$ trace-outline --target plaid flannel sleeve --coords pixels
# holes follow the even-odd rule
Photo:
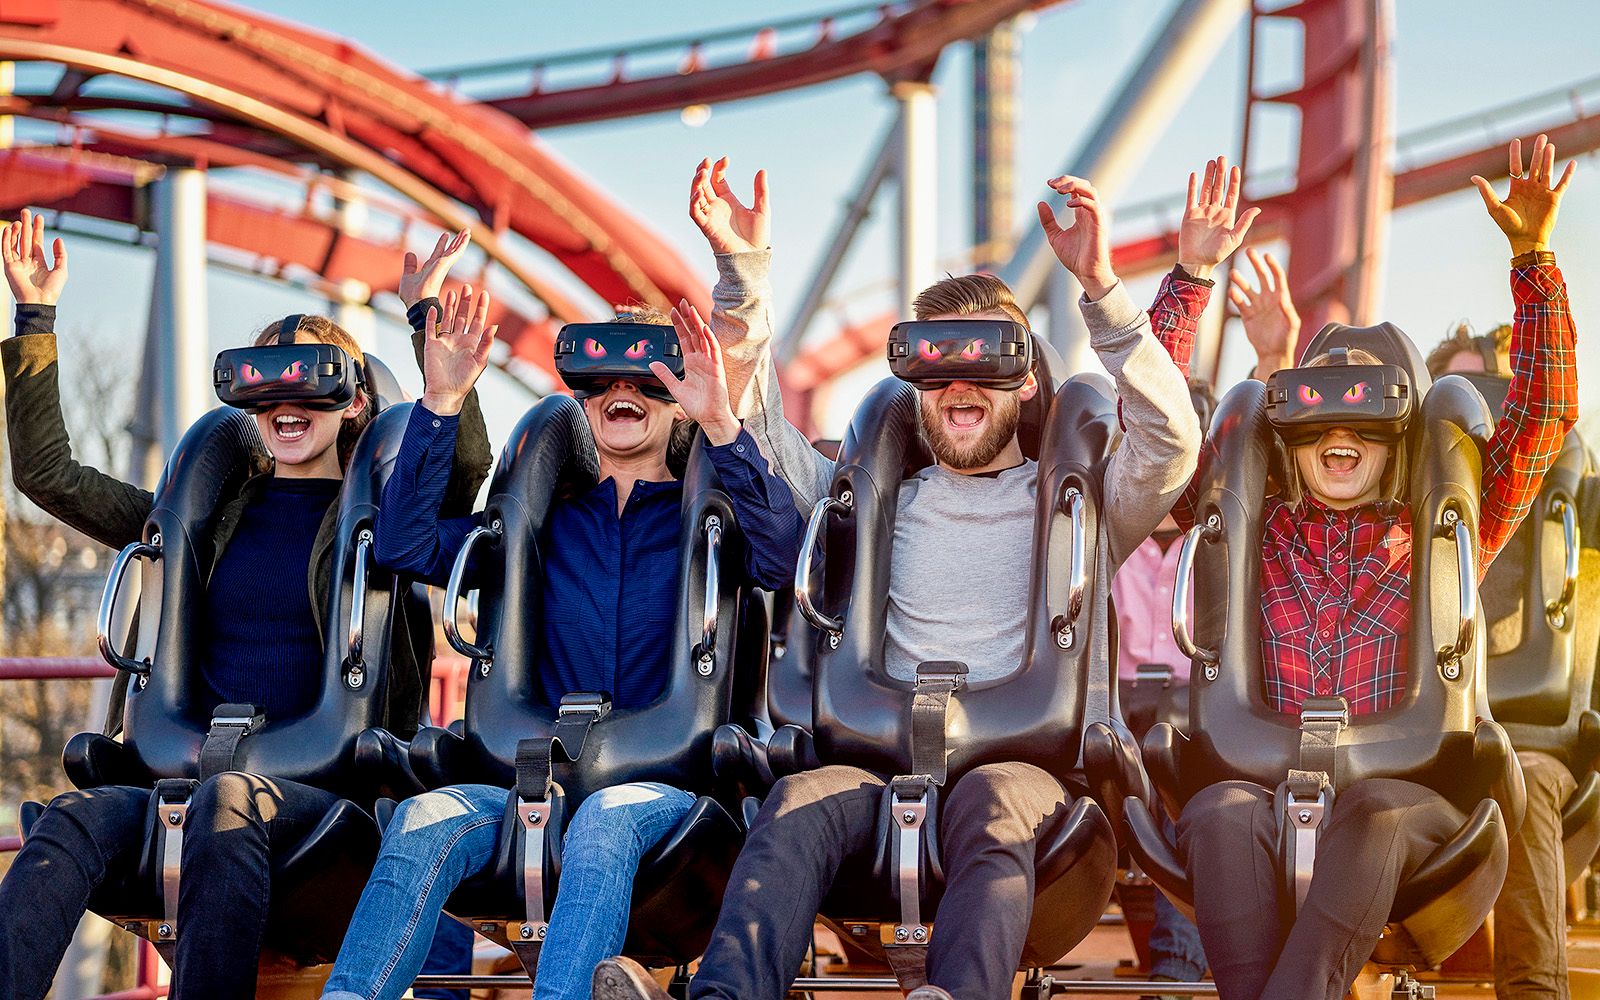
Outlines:
[[[1527,514],[1565,438],[1577,421],[1578,403],[1575,332],[1563,276],[1554,262],[1512,268],[1511,284],[1516,310],[1510,351],[1513,379],[1486,455],[1479,530],[1481,576]]]
[[[1187,380],[1190,374],[1193,346],[1200,319],[1209,301],[1214,283],[1188,280],[1171,271],[1163,278],[1150,312],[1153,333]],[[1172,514],[1185,531],[1192,526],[1196,498],[1196,487],[1193,479],[1173,508]]]

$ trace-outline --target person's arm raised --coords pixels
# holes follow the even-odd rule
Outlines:
[[[1071,228],[1063,228],[1046,202],[1039,204],[1040,221],[1058,258],[1082,283],[1086,291],[1079,304],[1090,333],[1090,344],[1116,383],[1126,437],[1111,458],[1105,473],[1103,504],[1111,549],[1109,567],[1112,571],[1144,540],[1173,506],[1194,473],[1200,438],[1199,428],[1182,373],[1153,334],[1149,315],[1132,301],[1111,266],[1107,221],[1093,186],[1082,178],[1062,177],[1051,181],[1051,187],[1065,196],[1073,217]]]
[[[443,308],[439,298],[450,270],[462,257],[472,242],[470,230],[464,229],[454,234],[441,234],[429,256],[423,261],[410,251],[404,255],[397,293],[407,310],[407,317],[413,331],[412,340],[415,360],[420,369],[424,367],[425,320],[429,308]],[[473,510],[479,490],[490,471],[493,456],[478,395],[473,388],[462,401],[450,478],[443,503],[446,515],[463,515]],[[472,287],[464,285],[460,294],[462,300],[471,299]]]
[[[114,549],[139,540],[153,504],[153,494],[76,461],[61,408],[55,315],[57,302],[67,280],[67,250],[59,237],[52,244],[53,267],[46,258],[43,219],[25,209],[20,220],[0,230],[0,256],[8,284],[16,301],[16,335],[0,344],[0,360],[6,382],[5,402],[12,474],[18,490],[54,517]]]
[[[1511,284],[1516,307],[1510,352],[1513,378],[1485,456],[1479,529],[1480,578],[1526,516],[1549,469],[1578,416],[1576,333],[1563,277],[1549,246],[1561,200],[1574,174],[1577,161],[1570,161],[1558,182],[1554,176],[1556,149],[1542,134],[1536,139],[1527,173],[1523,171],[1520,141],[1510,142],[1510,186],[1506,199],[1499,199],[1486,179],[1473,176],[1490,216],[1507,238],[1511,252]]]

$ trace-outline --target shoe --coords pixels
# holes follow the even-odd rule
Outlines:
[[[592,979],[592,1000],[671,1000],[669,994],[659,986],[647,970],[637,962],[622,956],[604,959],[596,966]]]
[[[952,994],[939,987],[930,984],[926,984],[913,990],[906,996],[906,1000],[953,1000]]]

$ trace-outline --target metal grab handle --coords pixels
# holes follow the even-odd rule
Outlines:
[[[1453,532],[1457,551],[1459,606],[1457,636],[1453,645],[1442,648],[1439,653],[1440,663],[1445,664],[1463,659],[1470,650],[1474,638],[1478,603],[1478,585],[1474,539],[1465,521],[1453,510],[1446,510],[1444,530]]]
[[[1561,518],[1565,550],[1563,586],[1559,597],[1546,605],[1546,615],[1554,628],[1564,628],[1567,620],[1567,613],[1574,599],[1579,575],[1580,539],[1574,505],[1565,498],[1557,498],[1551,503],[1550,514]]]
[[[1195,553],[1200,538],[1208,529],[1208,524],[1196,524],[1186,532],[1178,558],[1171,610],[1171,621],[1174,640],[1181,653],[1193,661],[1198,660],[1208,664],[1215,664],[1219,657],[1214,651],[1199,649],[1192,639],[1189,622],[1190,593],[1192,586],[1192,572]]]
[[[812,585],[811,578],[812,556],[823,524],[828,514],[834,510],[847,511],[852,508],[849,499],[828,496],[819,499],[813,508],[802,544],[795,575],[795,593],[797,606],[807,621],[823,631],[836,633],[842,631],[842,618],[827,616],[818,611],[812,601]]]
[[[363,634],[368,572],[370,561],[370,552],[374,537],[371,528],[365,528],[358,532],[353,575],[352,602],[348,634],[348,667],[355,672],[363,667]]]
[[[126,657],[116,651],[111,635],[115,613],[115,601],[127,570],[134,560],[140,558],[159,559],[162,555],[157,534],[154,542],[134,542],[124,547],[118,554],[109,573],[98,611],[96,624],[98,648],[105,661],[116,669],[136,674],[149,674],[151,663]]]
[[[492,651],[462,639],[458,615],[459,600],[466,570],[471,553],[477,543],[487,537],[498,540],[502,534],[502,523],[497,520],[489,526],[477,526],[467,535],[452,567],[445,592],[441,620],[442,627],[448,642],[456,651],[472,660],[485,661],[492,660]]]
[[[1073,550],[1069,571],[1069,588],[1067,601],[1066,624],[1070,625],[1076,622],[1082,610],[1087,582],[1087,562],[1085,553],[1087,541],[1084,511],[1085,503],[1082,493],[1075,487],[1068,487],[1063,494],[1063,500],[1070,520],[1071,540]]]
[[[714,660],[718,626],[718,616],[720,601],[720,547],[722,535],[722,523],[719,516],[711,515],[706,519],[705,532],[707,549],[703,614],[703,624],[700,655],[701,661],[709,663]]]

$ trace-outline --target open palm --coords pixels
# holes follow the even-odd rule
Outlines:
[[[1520,140],[1514,138],[1509,145],[1510,187],[1505,199],[1498,198],[1486,178],[1475,175],[1470,179],[1480,192],[1490,216],[1508,238],[1514,255],[1547,248],[1557,218],[1560,202],[1575,172],[1576,161],[1569,161],[1558,182],[1554,178],[1556,151],[1554,145],[1541,133],[1535,141],[1528,168],[1524,175]]]
[[[770,244],[770,226],[767,178],[764,169],[755,174],[753,200],[751,206],[746,207],[734,193],[726,178],[728,159],[725,155],[716,161],[701,160],[691,185],[690,200],[690,216],[706,237],[715,253],[733,253],[766,249]]]
[[[1228,168],[1225,156],[1208,161],[1202,180],[1192,172],[1189,176],[1185,210],[1179,232],[1179,262],[1198,277],[1207,277],[1205,273],[1231,255],[1242,243],[1251,225],[1260,212],[1259,208],[1248,209],[1240,217],[1237,213],[1242,185],[1242,174],[1238,167]]]
[[[738,424],[729,402],[726,378],[720,345],[694,306],[683,299],[671,314],[684,359],[683,378],[676,378],[663,363],[651,363],[651,370],[673,396],[688,418],[700,424],[714,444],[727,444],[738,434]]]
[[[450,269],[465,251],[471,240],[470,230],[464,229],[454,234],[441,234],[430,256],[420,263],[415,253],[407,252],[404,257],[401,277],[397,286],[397,293],[407,309],[425,299],[438,296]]]
[[[433,412],[444,414],[455,413],[486,367],[489,355],[498,327],[488,323],[490,296],[486,288],[475,295],[469,286],[447,295],[442,302],[443,316],[430,306],[426,320],[423,355],[424,405]]]
[[[53,268],[47,261],[45,253],[45,234],[43,218],[24,208],[19,221],[8,224],[0,235],[0,260],[3,264],[8,285],[17,303],[55,305],[68,278],[67,255],[64,241],[56,237],[51,250],[55,261]]]

